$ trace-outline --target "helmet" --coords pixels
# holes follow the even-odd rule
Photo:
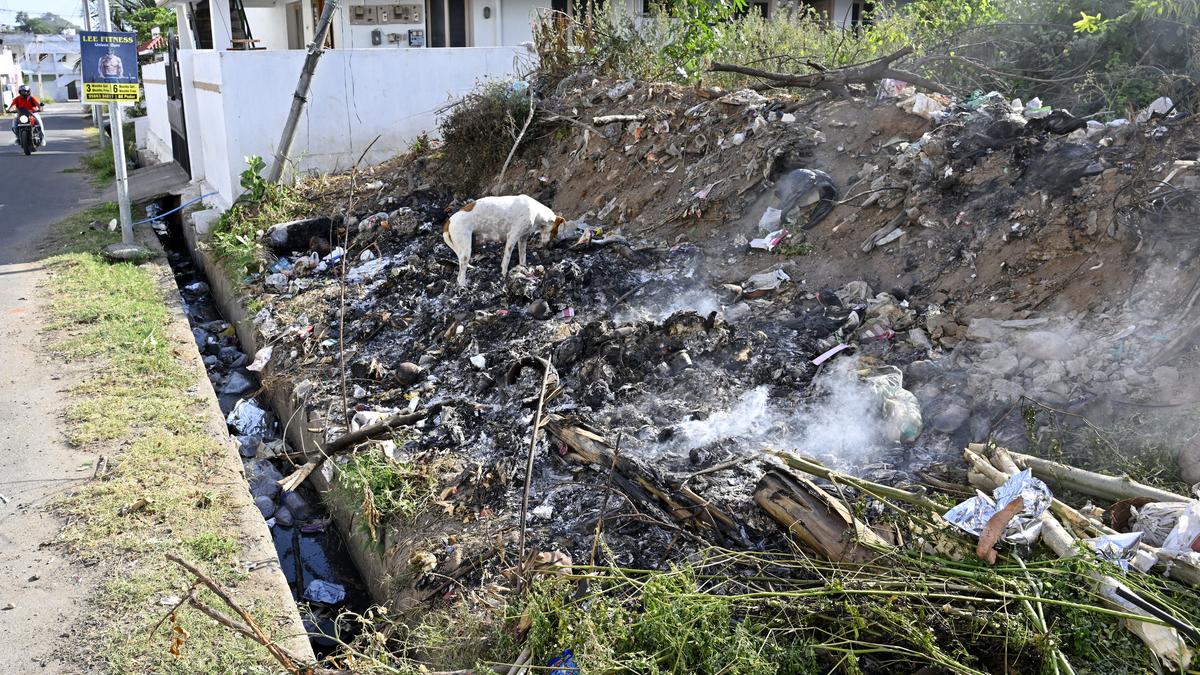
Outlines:
[[[25,85],[20,85],[18,91],[19,94],[25,96],[29,95],[31,91],[29,87]]]

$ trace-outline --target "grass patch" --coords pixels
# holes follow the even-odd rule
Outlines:
[[[226,493],[208,488],[215,480],[231,484],[237,476],[219,474],[225,448],[205,432],[203,400],[192,392],[203,375],[178,357],[166,334],[171,316],[150,269],[126,263],[110,264],[94,251],[118,235],[89,229],[87,223],[116,215],[116,206],[106,203],[70,217],[51,236],[49,267],[51,350],[67,360],[87,360],[93,374],[72,390],[72,401],[65,413],[70,442],[108,457],[109,471],[56,501],[55,509],[67,522],[58,542],[75,555],[97,563],[104,575],[89,611],[87,641],[93,657],[108,673],[268,673],[274,670],[266,652],[190,608],[180,608],[175,617],[189,635],[178,658],[168,653],[170,620],[151,633],[174,599],[185,593],[189,583],[184,573],[163,557],[169,552],[193,561],[229,587],[246,578],[237,567],[241,546],[231,533],[234,514]],[[268,630],[274,624],[268,606],[254,608]]]

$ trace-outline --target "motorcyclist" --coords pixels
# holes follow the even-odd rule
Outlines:
[[[44,109],[44,104],[31,94],[30,88],[25,85],[21,85],[18,90],[18,96],[14,98],[11,104],[6,108],[6,112],[14,112],[27,114],[31,115],[35,118],[37,126],[41,129],[41,134],[44,145],[45,131],[42,119],[40,112]],[[14,117],[12,125],[14,136],[16,136],[16,124],[17,118]]]

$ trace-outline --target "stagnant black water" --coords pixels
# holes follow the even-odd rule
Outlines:
[[[280,567],[290,585],[318,657],[329,653],[337,644],[329,636],[337,634],[343,641],[353,636],[354,622],[337,619],[345,611],[361,613],[370,605],[369,597],[347,551],[344,542],[315,491],[303,484],[295,493],[282,492],[274,482],[290,473],[294,467],[288,460],[274,457],[282,442],[279,425],[268,409],[263,423],[250,434],[230,423],[229,430],[238,443],[249,482],[247,486],[271,529]],[[182,220],[178,213],[165,217],[155,225],[183,298],[185,311],[225,418],[240,404],[248,410],[265,409],[253,395],[260,385],[257,375],[245,367],[252,363],[253,355],[242,352],[233,328],[223,319],[211,295],[206,280],[193,263],[182,235]],[[180,204],[177,197],[158,202],[156,213],[166,213]],[[344,589],[344,598],[336,599]]]

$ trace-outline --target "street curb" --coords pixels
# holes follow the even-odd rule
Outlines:
[[[210,485],[232,504],[245,562],[272,561],[249,572],[249,579],[230,591],[245,607],[267,605],[275,622],[267,628],[272,634],[284,636],[277,643],[308,663],[315,663],[316,659],[286,578],[280,567],[272,535],[250,493],[237,445],[229,434],[225,419],[210,382],[183,307],[183,302],[172,270],[166,262],[166,253],[152,230],[145,227],[137,229],[137,237],[155,256],[142,266],[150,272],[169,310],[170,320],[164,331],[176,354],[196,375],[192,388],[197,396],[204,399],[205,431],[222,446],[221,461],[211,477]]]

